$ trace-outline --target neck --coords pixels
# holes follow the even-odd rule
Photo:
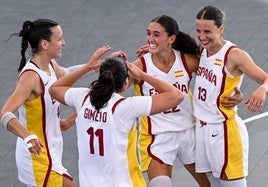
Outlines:
[[[175,61],[175,54],[173,50],[172,50],[168,52],[161,56],[162,55],[152,55],[152,60],[154,65],[161,70],[165,72],[168,72],[174,63]]]
[[[212,46],[208,49],[207,50],[207,55],[210,56],[211,56],[215,54],[225,45],[226,41],[224,40],[221,41],[213,46]]]
[[[46,71],[49,69],[49,64],[51,60],[52,59],[49,59],[43,56],[38,55],[34,55],[31,60],[32,61],[38,66],[41,70]]]

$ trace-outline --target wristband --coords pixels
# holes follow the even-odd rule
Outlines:
[[[25,140],[23,140],[25,144],[28,149],[34,146],[33,145],[32,143],[27,143],[31,140],[38,139],[38,137],[36,135],[32,134],[30,135],[25,138],[23,139]]]
[[[1,118],[1,123],[4,128],[7,129],[8,122],[12,119],[17,119],[17,117],[11,112],[7,112],[3,114]]]

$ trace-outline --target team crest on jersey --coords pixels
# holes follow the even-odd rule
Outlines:
[[[174,75],[176,78],[179,77],[183,76],[184,74],[183,70],[178,70],[180,71],[176,71],[175,70]]]
[[[220,66],[221,66],[222,62],[222,60],[220,59],[215,59],[214,64]]]

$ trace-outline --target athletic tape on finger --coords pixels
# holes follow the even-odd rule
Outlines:
[[[28,149],[34,146],[33,145],[32,143],[31,143],[27,143],[26,146]]]

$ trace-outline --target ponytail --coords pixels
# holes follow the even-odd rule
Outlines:
[[[28,47],[29,36],[29,32],[31,25],[32,27],[32,22],[30,21],[25,21],[23,24],[22,30],[20,31],[19,36],[20,37],[22,37],[21,46],[21,58],[22,56],[18,70],[19,71],[21,71],[24,66],[25,66],[26,62],[26,60],[25,53]]]
[[[113,94],[115,92],[119,93],[123,89],[124,83],[126,80],[128,76],[128,71],[126,63],[122,58],[117,57],[113,57],[111,58],[107,58],[100,68],[100,72],[98,80],[95,81],[91,83],[90,88],[91,89],[90,94],[90,101],[97,111],[106,106],[108,102]]]
[[[109,70],[105,70],[107,71],[102,72],[99,77],[98,80],[95,81],[90,85],[91,89],[90,96],[90,101],[91,103],[95,108],[98,111],[102,108],[106,106],[114,91],[115,84],[114,82],[114,78],[112,72]]]
[[[176,36],[176,39],[172,46],[173,48],[182,52],[191,54],[195,55],[199,55],[199,47],[194,38],[187,34],[181,31],[180,30]]]
[[[40,19],[33,21],[34,22],[28,20],[23,23],[22,30],[18,33],[13,34],[9,37],[11,37],[14,35],[21,37],[22,37],[21,46],[21,59],[20,64],[17,71],[21,71],[24,66],[25,66],[26,62],[26,58],[25,54],[29,44],[30,44],[31,49],[33,54],[39,52],[39,44],[42,39],[49,41],[51,37],[52,33],[51,28],[56,26],[59,24],[58,23],[52,20],[46,19]]]

